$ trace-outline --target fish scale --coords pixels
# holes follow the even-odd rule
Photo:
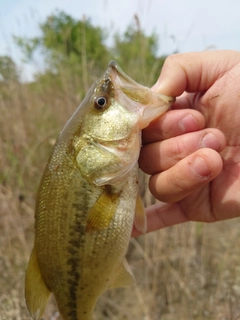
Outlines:
[[[54,294],[63,320],[91,320],[93,311],[98,298],[107,288],[131,285],[135,283],[132,273],[125,259],[133,225],[144,233],[146,229],[146,220],[144,208],[138,195],[138,166],[137,162],[141,145],[141,130],[170,107],[174,99],[166,96],[157,94],[135,82],[126,75],[115,62],[110,62],[107,70],[101,79],[93,84],[85,98],[63,129],[58,138],[49,159],[39,187],[36,204],[35,239],[26,274],[25,295],[28,308],[33,319],[40,320],[42,316],[50,294]]]

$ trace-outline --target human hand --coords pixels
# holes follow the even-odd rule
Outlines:
[[[179,223],[190,221],[197,221],[212,222],[240,216],[240,53],[232,51],[208,51],[210,52],[178,54],[168,57],[164,65],[158,81],[152,90],[167,95],[178,97],[171,110],[152,123],[143,132],[143,145],[139,160],[140,167],[145,172],[151,175],[149,182],[150,191],[157,199],[169,203],[167,204],[159,203],[147,208],[148,232]],[[138,235],[137,231],[133,229],[133,235]]]

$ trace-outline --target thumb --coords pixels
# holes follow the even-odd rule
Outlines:
[[[153,91],[170,96],[176,97],[180,95],[185,91],[190,92],[200,92],[208,90],[214,83],[221,76],[239,62],[240,58],[240,53],[236,51],[226,51],[217,50],[213,51],[197,52],[193,53],[175,54],[168,57],[165,61],[159,78],[156,84],[152,88]]]

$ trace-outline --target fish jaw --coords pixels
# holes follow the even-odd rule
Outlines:
[[[175,98],[161,94],[155,93],[149,88],[139,84],[133,80],[127,75],[123,71],[116,62],[112,60],[108,65],[108,69],[106,73],[110,77],[115,88],[115,93],[120,104],[125,105],[129,110],[138,115],[138,120],[139,130],[143,129],[148,126],[150,122],[157,118],[167,111],[171,106],[175,100]]]

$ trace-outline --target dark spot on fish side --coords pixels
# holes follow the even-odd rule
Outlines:
[[[78,210],[79,211],[80,211],[82,206],[80,206],[82,205],[78,203],[74,203],[73,202],[72,207]]]
[[[67,282],[69,285],[70,286],[74,287],[77,286],[78,283],[79,282],[72,279],[68,279]]]
[[[72,266],[73,265],[75,264],[75,260],[77,260],[73,257],[72,257],[67,260],[67,264]]]
[[[70,247],[69,246],[68,251],[71,255],[73,255],[77,254],[78,250],[78,248],[73,246],[74,247]]]
[[[76,309],[72,309],[72,310],[68,312],[68,315],[69,319],[74,320],[78,320],[77,315]]]
[[[70,297],[72,300],[72,309],[75,309],[76,307],[75,303],[76,299],[76,290],[75,289],[73,290],[74,289],[70,290]],[[71,302],[69,305],[71,306]]]
[[[71,239],[73,240],[69,240],[69,244],[76,247],[79,247],[79,240],[77,239]]]

